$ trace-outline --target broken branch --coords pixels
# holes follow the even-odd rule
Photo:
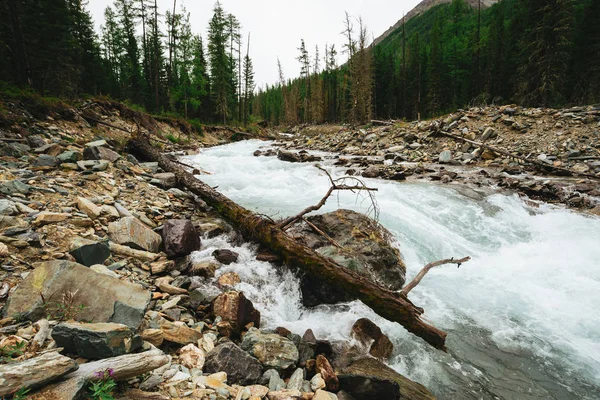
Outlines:
[[[439,266],[449,264],[457,264],[459,268],[460,265],[472,259],[468,256],[458,260],[453,259],[455,258],[441,260],[427,264],[417,275],[417,276],[400,291],[400,294],[407,298],[408,293],[418,285],[426,274],[433,268]]]

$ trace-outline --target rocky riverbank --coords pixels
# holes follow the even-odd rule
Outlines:
[[[112,109],[107,103],[86,103],[79,109],[37,120],[18,104],[8,104],[12,116],[0,129],[0,349],[0,396],[34,399],[64,399],[93,398],[99,386],[110,384],[106,392],[123,399],[349,399],[396,398],[429,399],[434,397],[422,386],[403,377],[383,364],[394,348],[390,341],[373,322],[362,318],[353,325],[353,343],[332,343],[317,339],[309,329],[300,337],[281,327],[272,331],[261,330],[260,313],[237,287],[242,280],[237,274],[219,272],[223,266],[238,262],[238,254],[225,247],[214,251],[210,260],[198,260],[194,255],[207,239],[226,234],[234,243],[239,235],[200,199],[178,188],[175,175],[161,171],[156,163],[145,163],[126,151],[126,132],[141,122],[154,133],[154,145],[188,155],[198,147],[230,141],[231,132],[217,132],[198,137],[169,122],[158,121],[120,106]],[[402,263],[399,254],[385,247],[383,235],[377,244],[397,263]],[[273,259],[263,251],[256,256],[263,261]],[[404,270],[400,268],[397,275],[403,279]]]
[[[347,168],[347,174],[395,180],[423,180],[438,181],[444,184],[464,183],[472,187],[497,188],[517,192],[532,200],[563,204],[569,207],[600,215],[600,108],[591,106],[561,110],[547,109],[530,109],[512,106],[475,108],[452,114],[440,120],[419,122],[381,121],[370,127],[352,129],[346,126],[308,126],[291,129],[291,134],[281,135],[278,140],[279,158],[285,161],[298,162],[318,161],[320,156],[305,151],[322,151],[334,153],[335,164]],[[493,151],[475,143],[483,144],[518,156],[538,164],[533,165],[522,160]],[[267,150],[254,155],[274,155],[278,152]],[[445,132],[471,142],[444,136],[439,132]]]

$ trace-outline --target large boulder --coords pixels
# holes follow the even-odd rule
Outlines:
[[[123,324],[107,323],[83,323],[71,322],[58,324],[52,331],[52,337],[56,343],[57,347],[63,347],[67,353],[75,354],[87,359],[101,359],[118,356],[129,353],[136,350],[142,346],[143,342],[142,337],[135,335],[130,328]]]
[[[161,236],[155,232],[136,218],[134,217],[126,217],[114,222],[110,223],[108,227],[108,235],[113,242],[140,250],[144,250],[155,253],[159,251],[162,240]]]
[[[227,342],[217,346],[208,353],[204,367],[204,371],[209,373],[226,372],[229,384],[247,385],[255,383],[260,378],[262,371],[262,365],[258,360],[247,353],[231,342]]]
[[[199,234],[190,220],[169,220],[164,223],[162,233],[164,249],[168,256],[173,258],[185,256],[200,249],[201,242]]]
[[[298,350],[293,342],[287,338],[277,334],[272,334],[264,333],[255,328],[251,328],[245,335],[241,344],[241,348],[259,360],[265,367],[274,369],[281,371],[295,367],[299,358]]]
[[[388,399],[435,400],[435,397],[424,386],[409,379],[401,375],[383,363],[373,358],[364,358],[355,361],[349,366],[344,369],[338,374],[341,388],[352,396],[357,400]]]
[[[218,295],[213,302],[213,314],[217,317],[221,317],[222,320],[231,324],[232,329],[236,332],[241,332],[247,324],[252,323],[254,327],[260,327],[260,312],[255,309],[251,301],[246,298],[242,292],[235,291],[231,291]]]
[[[304,223],[295,224],[288,232],[295,238],[305,245],[330,258],[342,266],[359,274],[391,290],[397,290],[401,289],[405,281],[406,268],[399,251],[391,244],[392,234],[379,224],[367,216],[350,210],[344,209],[324,214],[308,217],[309,221],[337,242],[342,248],[335,246]],[[306,275],[301,282],[304,305],[313,306],[324,303],[334,303],[351,300],[338,290],[336,285]]]
[[[96,322],[110,322],[121,323],[135,329],[140,325],[150,300],[150,292],[145,290],[139,285],[123,281],[103,274],[99,274],[84,266],[73,262],[61,260],[57,260],[42,263],[35,268],[10,296],[9,302],[4,309],[4,317],[21,316],[36,321],[47,316],[49,308],[55,308],[55,305],[62,302],[63,296],[73,296],[70,306],[74,319],[89,320]],[[82,306],[84,311],[77,312]]]

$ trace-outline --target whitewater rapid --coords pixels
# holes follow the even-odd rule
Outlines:
[[[412,301],[426,310],[425,318],[448,332],[448,354],[435,350],[397,324],[383,320],[360,302],[307,309],[302,306],[298,281],[290,272],[282,272],[268,263],[256,261],[254,246],[233,247],[224,236],[204,241],[202,250],[193,256],[207,259],[215,248],[231,248],[240,253],[239,262],[219,270],[219,274],[235,270],[243,280],[239,286],[261,311],[264,328],[283,326],[300,335],[310,327],[319,339],[348,339],[351,326],[358,318],[367,317],[376,322],[395,344],[395,353],[389,364],[399,372],[425,385],[441,399],[599,399],[600,393],[600,219],[545,205],[533,209],[515,195],[496,194],[485,196],[469,191],[466,196],[450,187],[428,183],[404,183],[367,179],[368,185],[379,188],[376,197],[380,210],[379,221],[393,233],[407,266],[407,279],[411,279],[427,262],[443,258],[471,256],[473,260],[459,268],[450,266],[433,269],[411,294]],[[204,150],[199,155],[188,157],[186,162],[195,163],[212,174],[198,177],[239,204],[277,219],[292,215],[309,205],[317,203],[330,186],[327,177],[313,165],[282,162],[275,157],[253,157],[253,151],[270,143],[246,141]],[[320,213],[343,207],[366,212],[371,202],[350,193],[341,193],[330,199]],[[323,162],[334,176],[343,176],[344,170]]]

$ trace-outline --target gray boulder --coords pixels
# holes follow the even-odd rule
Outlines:
[[[168,172],[163,173],[158,173],[153,175],[153,180],[150,182],[162,188],[167,189],[174,188],[177,184],[177,180],[175,174]]]
[[[164,248],[167,255],[172,258],[181,257],[188,255],[192,252],[200,249],[201,243],[199,234],[190,220],[169,220],[164,223],[162,233]]]
[[[72,302],[73,313],[76,320],[90,320],[96,322],[110,322],[121,323],[133,328],[138,328],[142,320],[150,300],[150,293],[140,286],[105,275],[99,274],[82,265],[73,262],[61,260],[56,260],[39,264],[16,289],[11,295],[8,303],[4,309],[4,317],[21,316],[33,321],[46,317],[51,306],[60,301],[63,295],[70,293],[74,298]],[[76,312],[82,306],[83,312]]]
[[[240,347],[256,358],[266,367],[275,369],[281,371],[292,368],[297,364],[299,357],[298,349],[292,341],[280,335],[264,333],[256,328],[252,328],[245,334]]]
[[[103,241],[94,241],[78,237],[71,239],[70,248],[71,249],[69,253],[73,256],[78,263],[89,267],[96,264],[103,264],[106,259],[110,256],[111,252],[107,242]]]
[[[217,346],[207,354],[204,371],[209,373],[226,372],[229,384],[248,385],[253,384],[261,377],[262,367],[261,363],[255,358],[251,356],[232,342],[227,342]]]
[[[316,233],[307,225],[302,223],[295,225],[287,232],[303,244],[332,259],[340,265],[361,275],[391,290],[397,290],[401,289],[405,281],[406,268],[399,251],[391,244],[392,236],[390,232],[367,216],[350,210],[339,210],[329,213],[308,217],[308,220],[340,244],[342,249],[335,246]],[[351,300],[343,295],[335,286],[309,276],[305,276],[301,283],[304,305],[313,306],[324,303],[334,303]]]
[[[84,151],[83,156],[85,160],[106,160],[110,162],[114,162],[120,158],[119,154],[108,148],[103,146],[93,146],[89,147],[86,147]]]
[[[155,253],[159,251],[162,240],[161,236],[134,217],[126,217],[114,222],[110,223],[108,227],[108,234],[111,240],[119,244],[128,246],[137,249],[149,251]]]
[[[93,324],[71,322],[73,323],[62,323],[56,326],[52,331],[52,338],[55,340],[57,347],[63,347],[65,351],[70,354],[75,354],[87,359],[101,359],[118,356],[130,353],[141,347],[143,343],[143,339],[139,336],[135,335],[133,331],[125,325],[113,323],[91,323]]]

